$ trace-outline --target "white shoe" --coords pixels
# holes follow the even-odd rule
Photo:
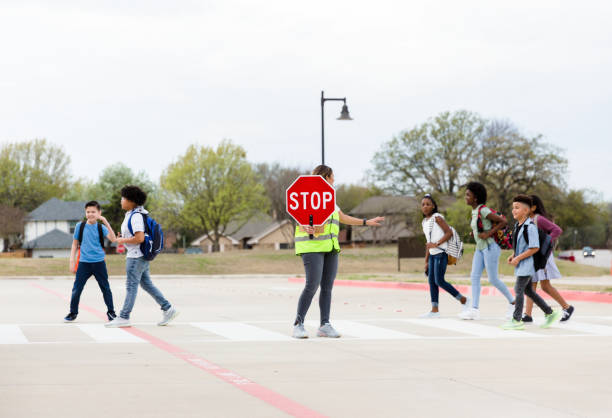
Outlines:
[[[465,304],[462,304],[462,312],[464,312],[470,309],[471,307],[471,301],[469,297],[466,297],[466,301]]]
[[[470,308],[460,313],[459,316],[461,319],[468,320],[476,320],[480,319],[480,314],[479,309],[475,308]]]
[[[425,313],[418,316],[418,318],[427,319],[435,318],[439,318],[440,317],[440,313],[438,312],[434,312],[430,311],[430,312]]]
[[[513,318],[514,311],[515,309],[515,305],[511,304],[509,304],[505,317],[505,319],[510,320]]]
[[[175,318],[179,313],[180,312],[173,307],[172,307],[167,310],[168,311],[163,311],[163,317],[161,321],[156,325],[160,326],[165,326]]]
[[[121,316],[117,316],[116,318],[109,322],[105,323],[105,327],[113,328],[126,327],[130,327],[131,325],[129,319],[125,319],[120,317]]]

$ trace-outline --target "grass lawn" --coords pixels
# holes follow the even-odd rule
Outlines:
[[[294,255],[293,250],[250,250],[196,255],[162,254],[151,263],[151,274],[181,274],[198,275],[221,274],[290,274],[303,275],[303,267],[300,258]],[[340,255],[339,278],[360,279],[373,279],[382,276],[396,280],[423,279],[424,258],[401,259],[401,274],[397,275],[397,249],[394,245],[385,247],[345,248]],[[69,275],[67,259],[2,258],[0,262],[0,276],[42,276]],[[601,276],[610,273],[607,269],[582,265],[562,260],[556,261],[563,276]],[[464,258],[457,265],[448,267],[447,274],[468,277],[474,250],[474,245],[466,245]],[[111,255],[106,260],[110,275],[125,275],[125,256]],[[500,260],[500,274],[513,276],[513,268],[504,261],[511,252],[504,251]]]

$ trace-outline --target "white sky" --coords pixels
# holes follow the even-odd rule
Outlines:
[[[548,141],[567,149],[571,169],[569,187],[593,188],[612,200],[612,24],[612,3],[604,1],[516,1],[512,2],[472,1],[401,2],[311,1],[170,1],[150,0],[84,1],[0,1],[0,142],[44,137],[63,146],[72,158],[73,175],[95,179],[104,167],[119,160],[158,179],[162,170],[192,143],[215,145],[225,137],[245,147],[252,162],[273,161],[310,167],[320,162],[320,90],[333,97],[346,97],[354,122],[335,121],[342,104],[326,103],[326,162],[335,169],[337,182],[359,182],[382,142],[442,111],[468,109],[486,117],[510,119],[528,134],[542,133]]]

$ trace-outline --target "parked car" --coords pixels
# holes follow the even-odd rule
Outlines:
[[[583,252],[583,256],[584,258],[589,257],[595,257],[595,253],[593,248],[586,246],[588,247],[584,247],[582,251]]]

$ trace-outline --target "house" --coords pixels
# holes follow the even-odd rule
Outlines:
[[[220,240],[220,251],[228,251],[242,249],[273,249],[277,250],[291,248],[293,244],[294,226],[292,222],[287,220],[278,221],[265,214],[259,214],[250,219],[247,223],[241,226],[234,222],[230,223],[225,231],[231,231],[223,235]],[[201,247],[204,252],[212,252],[213,242],[207,233],[191,242],[191,246]]]
[[[342,242],[353,243],[385,243],[396,242],[401,237],[416,237],[422,234],[421,223],[420,198],[404,196],[374,196],[367,199],[350,211],[350,215],[359,218],[372,218],[378,216],[385,216],[385,221],[381,227],[373,228],[359,226],[348,228],[340,237]],[[455,197],[441,197],[438,202],[440,209],[448,207],[455,201]]]
[[[52,198],[41,205],[27,215],[24,230],[24,248],[30,252],[31,256],[36,258],[43,257],[69,257],[75,228],[77,223],[84,218],[84,206],[86,202],[74,201],[63,201],[56,198]]]

